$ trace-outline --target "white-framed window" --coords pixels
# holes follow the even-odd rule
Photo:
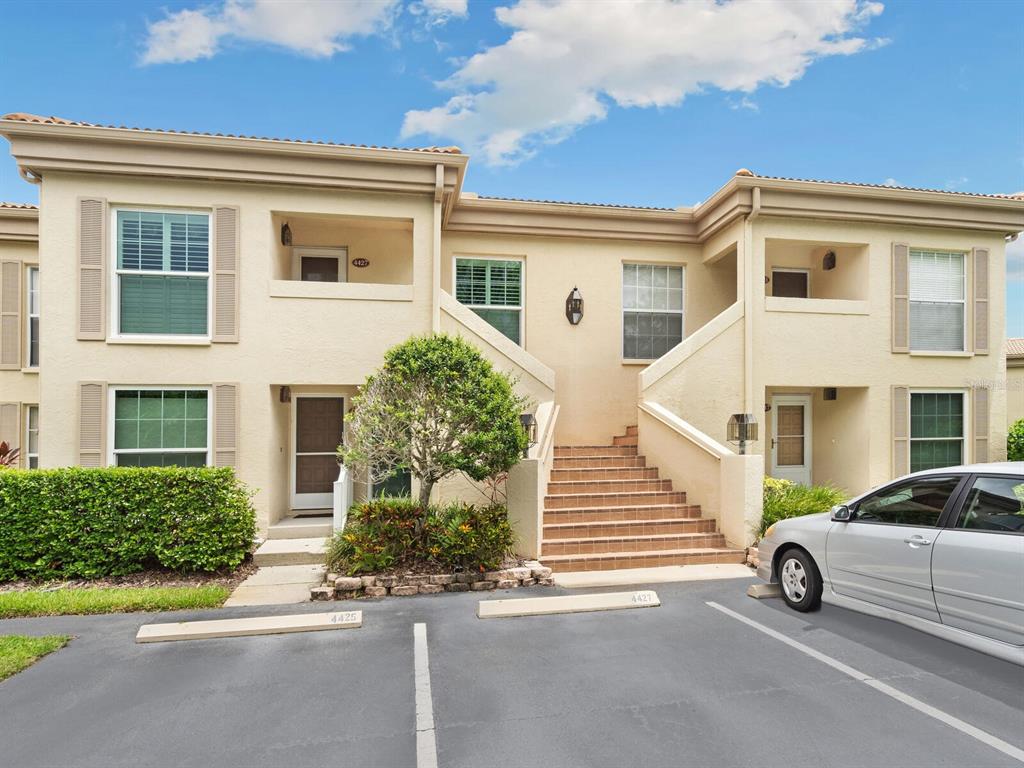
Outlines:
[[[627,263],[623,267],[622,298],[623,324],[623,359],[650,360],[659,358],[683,340],[684,330],[685,269],[681,266]]]
[[[210,324],[210,268],[211,238],[210,213],[200,211],[175,211],[127,208],[119,207],[112,210],[113,266],[111,291],[112,335],[116,337],[208,337]]]
[[[25,409],[25,466],[30,469],[37,469],[39,465],[39,405],[27,405]]]
[[[912,390],[910,394],[910,472],[961,465],[967,461],[965,436],[967,432],[967,400],[965,391],[935,390]]]
[[[772,297],[805,298],[810,298],[810,282],[811,274],[809,269],[781,267],[773,267],[771,271],[771,293]]]
[[[210,391],[208,387],[148,387],[127,386],[109,387],[109,440],[110,450],[109,463],[118,466],[176,466],[199,467],[209,465],[211,438],[210,409]]]
[[[912,249],[910,253],[910,347],[912,351],[964,351],[966,336],[966,253],[959,252]]]
[[[39,267],[31,266],[26,269],[26,300],[27,312],[26,335],[26,367],[35,368],[39,365],[40,298],[39,281]]]
[[[523,306],[523,282],[524,260],[493,257],[455,257],[455,298],[516,344],[522,344]]]
[[[293,248],[293,280],[309,282],[322,282],[335,283],[347,281],[348,252],[347,247],[311,247],[301,246]]]

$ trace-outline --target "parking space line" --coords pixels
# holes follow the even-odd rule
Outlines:
[[[705,604],[831,667],[916,710],[987,745],[1024,764],[1024,751],[948,713],[931,706],[897,689],[785,635],[724,606],[709,600]]]
[[[414,670],[416,725],[416,740],[417,768],[437,768],[437,753],[430,677],[426,627],[425,623],[415,623],[414,628]]]

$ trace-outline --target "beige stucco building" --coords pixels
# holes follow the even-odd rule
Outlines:
[[[1024,418],[1024,338],[1007,339],[1006,356],[1007,423],[1011,425]]]
[[[263,530],[300,510],[328,508],[347,403],[390,346],[414,334],[442,331],[466,336],[516,379],[539,423],[536,443],[510,479],[507,492],[524,551],[537,554],[549,537],[582,523],[552,510],[584,510],[591,504],[622,508],[619,542],[649,506],[699,505],[704,532],[724,536],[704,548],[745,544],[757,513],[762,473],[856,491],[919,467],[1004,458],[1008,406],[1004,349],[1005,240],[1024,228],[1024,198],[763,177],[741,169],[704,202],[692,208],[660,209],[489,198],[463,191],[469,158],[454,148],[394,149],[110,127],[14,113],[0,122],[24,178],[40,187],[40,207],[0,206],[0,438],[22,447],[24,463],[38,466],[184,463],[230,465],[253,487]],[[727,440],[727,422],[736,413],[754,414],[761,430],[744,457]],[[565,302],[575,287],[584,300],[582,321],[569,323]],[[476,493],[464,484],[448,483],[441,493]]]

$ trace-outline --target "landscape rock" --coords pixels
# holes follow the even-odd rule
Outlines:
[[[512,578],[510,571],[504,570],[496,571],[485,572],[483,575],[483,580],[490,581],[497,581]]]
[[[336,590],[336,599],[354,599],[360,594],[359,590]]]
[[[429,576],[429,583],[433,585],[447,585],[452,584],[455,580],[455,576],[452,574],[438,574]]]
[[[474,582],[470,586],[473,591],[478,591],[493,590],[495,587],[495,582],[487,580],[483,580]]]
[[[311,600],[318,601],[334,600],[335,594],[335,588],[332,586],[319,586],[311,588]]]
[[[444,591],[444,586],[440,584],[423,584],[418,587],[419,594],[436,594]]]
[[[364,588],[374,586],[376,585],[376,576],[362,576],[361,579],[362,585]]]
[[[504,579],[498,580],[495,584],[495,589],[511,589],[516,587],[519,585],[519,581],[515,579]]]
[[[388,594],[388,590],[386,587],[373,585],[364,588],[364,594],[368,597],[383,597]]]
[[[554,586],[554,579],[549,577],[550,578],[541,578],[537,579],[537,584],[545,586]]]
[[[333,573],[328,573],[326,576],[326,583],[332,583],[342,574]]]
[[[407,575],[399,577],[399,584],[404,585],[410,585],[417,586],[429,583],[430,576],[425,575]]]
[[[444,589],[449,592],[463,592],[470,591],[471,585],[467,583],[462,583],[456,582],[446,585],[445,585]]]
[[[343,576],[335,579],[334,584],[339,591],[355,591],[361,589],[363,585],[362,580],[358,577],[349,577]]]
[[[534,586],[537,582],[537,580],[532,578],[526,578],[521,581],[521,585],[524,587]]]
[[[386,588],[395,587],[398,583],[398,577],[394,576],[376,576],[376,586],[382,586]]]
[[[470,572],[457,573],[455,577],[457,583],[471,584],[482,579],[481,574]]]
[[[532,576],[537,579],[546,579],[551,577],[552,573],[552,569],[544,566],[539,566],[531,569]]]
[[[417,585],[398,585],[391,588],[390,594],[394,596],[409,596],[418,594],[419,588]]]
[[[519,580],[531,578],[532,574],[532,569],[524,567],[517,567],[508,570],[510,577]]]

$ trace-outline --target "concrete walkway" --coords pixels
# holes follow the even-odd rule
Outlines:
[[[321,565],[299,564],[301,565],[279,565],[262,567],[239,585],[225,603],[225,607],[253,605],[268,605],[302,603],[310,600],[310,587],[320,584],[325,573],[325,566]]]

